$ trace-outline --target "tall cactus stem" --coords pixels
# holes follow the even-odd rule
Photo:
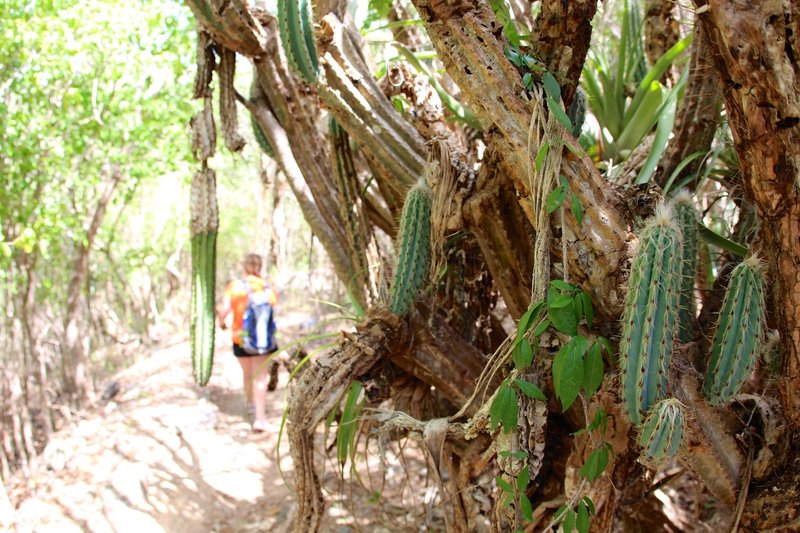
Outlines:
[[[419,291],[427,279],[431,252],[430,245],[431,205],[432,201],[431,192],[426,183],[422,181],[409,190],[403,208],[397,240],[397,260],[390,295],[390,310],[396,315],[404,315],[409,312]]]
[[[318,64],[313,39],[313,27],[311,20],[309,0],[278,0],[278,19],[280,38],[286,55],[291,67],[308,82],[315,82],[318,71]]]
[[[671,209],[662,204],[641,233],[639,246],[632,263],[628,292],[623,313],[622,336],[620,344],[621,389],[628,416],[634,424],[640,424],[642,415],[654,404],[665,396],[673,343],[677,330],[677,318],[679,306],[680,258],[680,231],[674,221]]]
[[[763,340],[765,323],[764,282],[761,264],[755,256],[751,256],[736,267],[732,273],[719,316],[712,343],[709,364],[703,387],[704,393],[712,405],[722,404],[737,394],[750,374],[760,353]]]
[[[681,258],[681,271],[679,313],[679,330],[678,337],[681,342],[688,342],[692,340],[695,317],[694,285],[697,268],[698,236],[698,217],[690,193],[683,188],[674,198],[673,205],[676,223],[680,229],[682,237]]]

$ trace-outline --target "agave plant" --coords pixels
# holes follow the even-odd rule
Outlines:
[[[673,126],[679,93],[685,84],[686,75],[685,71],[673,88],[666,87],[659,81],[664,74],[690,45],[691,35],[681,40],[672,47],[648,69],[644,52],[641,15],[638,6],[629,4],[626,0],[623,5],[621,32],[619,38],[609,40],[609,50],[591,52],[583,71],[583,84],[588,96],[588,104],[600,127],[600,140],[602,147],[602,159],[618,163],[625,160],[630,154],[655,127],[656,132],[651,153],[637,177],[637,183],[646,183],[654,172],[657,161],[665,147]]]

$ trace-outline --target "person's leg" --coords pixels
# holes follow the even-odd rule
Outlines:
[[[253,379],[253,396],[255,407],[255,421],[266,422],[266,417],[265,413],[266,401],[267,382],[269,371],[268,355],[251,356],[252,361],[254,378]]]
[[[242,370],[243,382],[243,386],[247,403],[249,405],[253,404],[253,357],[243,356],[236,356]]]

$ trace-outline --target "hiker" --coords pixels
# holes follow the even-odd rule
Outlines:
[[[226,287],[223,298],[217,309],[217,315],[222,329],[226,328],[225,320],[230,312],[233,316],[231,336],[233,344],[233,353],[242,368],[243,380],[248,412],[253,418],[253,431],[260,432],[268,429],[265,412],[267,390],[276,390],[278,369],[277,361],[268,362],[270,355],[278,350],[274,340],[274,323],[272,319],[271,312],[277,300],[276,295],[267,282],[260,277],[262,261],[258,254],[250,254],[245,257],[244,265],[245,277],[230,282]],[[247,328],[243,329],[246,312],[252,314],[253,304],[256,295],[270,304],[265,306],[269,311],[268,324],[269,338],[262,349],[254,350],[251,345]],[[268,367],[272,367],[269,385],[267,381]]]

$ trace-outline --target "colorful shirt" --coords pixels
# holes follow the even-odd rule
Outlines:
[[[277,297],[274,291],[270,288],[268,283],[260,277],[249,275],[245,279],[231,281],[226,288],[224,294],[225,298],[229,300],[233,316],[232,329],[232,340],[234,344],[241,345],[241,335],[243,316],[247,307],[248,293],[245,283],[249,284],[252,292],[257,292],[261,290],[267,291],[271,305],[275,306],[277,302]]]

